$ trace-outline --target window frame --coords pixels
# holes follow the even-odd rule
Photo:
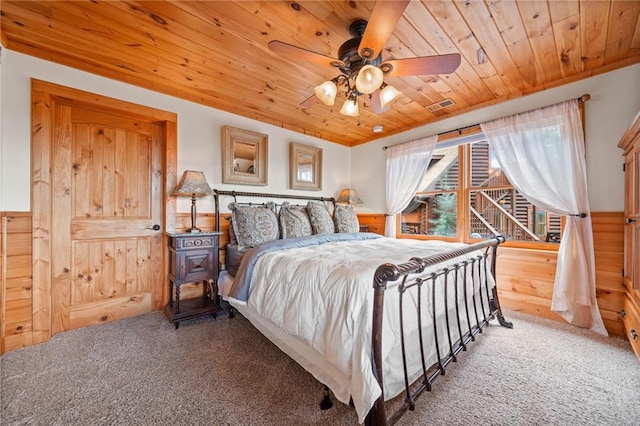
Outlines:
[[[396,214],[396,232],[397,238],[405,238],[425,240],[438,240],[456,242],[473,243],[482,240],[470,237],[470,197],[472,192],[477,192],[479,188],[471,186],[471,147],[472,143],[481,141],[486,139],[479,125],[444,134],[439,136],[435,149],[456,145],[458,149],[458,188],[454,191],[428,191],[429,195],[435,192],[455,192],[457,198],[456,237],[416,234],[407,234],[402,232],[402,212]],[[547,242],[543,238],[539,241],[506,240],[501,246],[517,248],[558,251],[560,245],[556,242]],[[564,235],[565,218],[561,216],[561,235]],[[425,193],[417,192],[416,195]]]

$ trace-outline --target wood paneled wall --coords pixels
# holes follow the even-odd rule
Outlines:
[[[498,254],[497,277],[500,301],[504,308],[563,322],[562,318],[550,310],[557,258],[557,253],[553,251],[536,250],[501,247]],[[592,217],[596,267],[596,290],[599,309],[608,332],[614,335],[623,335],[622,325],[619,313],[623,306],[624,292],[622,275],[623,257],[623,226],[624,218],[622,212],[594,212]]]
[[[0,353],[26,346],[33,344],[33,298],[32,275],[32,221],[30,213],[20,212],[0,212],[0,266]]]
[[[32,328],[33,318],[32,261],[32,237],[31,214],[23,212],[0,212],[1,228],[0,261],[0,353],[33,344]],[[564,321],[550,310],[551,299],[557,256],[555,251],[529,250],[500,247],[497,278],[501,304],[506,308],[560,321]],[[623,306],[624,290],[622,278],[623,246],[623,229],[624,217],[622,212],[607,213],[592,213],[595,248],[597,293],[599,308],[608,331],[614,335],[624,335],[619,313]],[[385,214],[360,214],[359,223],[368,225],[370,232],[384,234]],[[215,231],[214,214],[198,214],[196,225],[204,231]],[[180,232],[190,227],[190,213],[177,213],[176,218],[176,231]],[[181,287],[183,297],[197,297],[203,293],[199,285],[189,285]],[[224,247],[228,240],[228,214],[222,214],[220,246]],[[225,252],[221,249],[220,254],[223,264]]]

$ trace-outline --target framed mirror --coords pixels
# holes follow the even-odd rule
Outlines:
[[[267,185],[268,181],[267,167],[268,163],[267,152],[268,154],[268,135],[245,130],[229,126],[222,126],[222,182],[226,183],[248,185]]]
[[[290,145],[290,174],[289,185],[290,189],[317,190],[322,190],[322,149],[317,147],[291,142]]]

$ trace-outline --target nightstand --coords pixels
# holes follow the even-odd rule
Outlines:
[[[174,323],[177,330],[180,321],[210,314],[215,317],[216,313],[222,310],[217,293],[217,284],[219,265],[218,260],[219,232],[204,232],[200,233],[186,233],[168,234],[169,262],[168,280],[169,284],[169,301],[164,308],[164,312],[170,322]],[[195,283],[202,282],[203,288],[203,293],[202,297],[180,300],[180,285],[187,283]]]

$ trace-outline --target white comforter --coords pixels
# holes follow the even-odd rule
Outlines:
[[[371,240],[331,242],[324,244],[265,253],[256,261],[250,281],[250,293],[245,306],[291,335],[301,340],[324,356],[326,360],[351,379],[343,390],[332,389],[336,397],[347,404],[351,397],[361,422],[382,392],[373,374],[371,360],[371,339],[373,300],[373,278],[375,269],[383,263],[404,263],[414,256],[424,257],[463,246],[457,243],[380,238]],[[390,399],[402,390],[404,384],[399,356],[398,315],[396,311],[398,291],[386,291],[383,336],[385,399]],[[413,316],[405,315],[405,327],[417,329]],[[449,289],[450,309],[455,306],[452,287]],[[410,374],[416,378],[421,371],[418,357],[416,370]],[[434,349],[428,356],[430,363],[437,361]],[[432,322],[422,325],[426,330],[432,332],[434,326]],[[424,295],[424,300],[431,306],[431,293]],[[448,349],[448,340],[440,340],[441,347]],[[230,298],[233,305],[246,303]],[[452,340],[458,340],[457,330]]]

